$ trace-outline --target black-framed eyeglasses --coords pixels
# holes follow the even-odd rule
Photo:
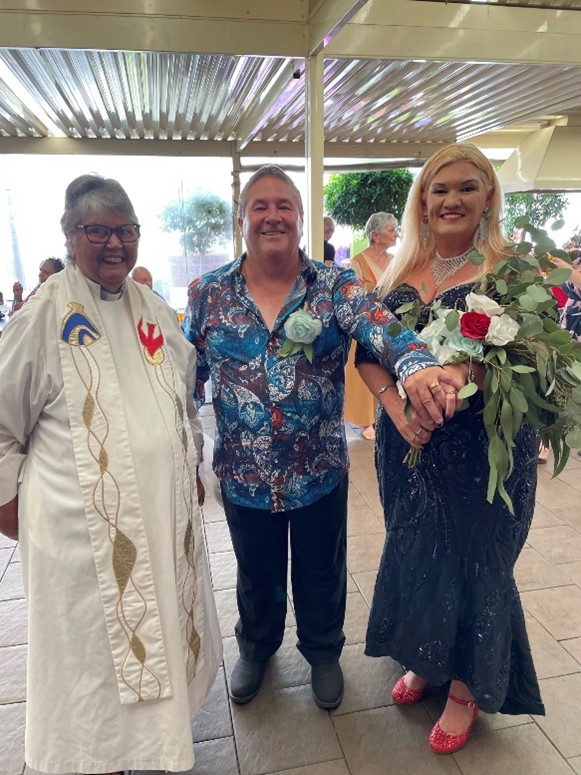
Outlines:
[[[127,223],[114,228],[98,224],[79,224],[76,229],[83,229],[88,240],[93,243],[100,244],[106,244],[114,233],[122,243],[131,243],[137,241],[140,236],[140,225],[136,223]]]

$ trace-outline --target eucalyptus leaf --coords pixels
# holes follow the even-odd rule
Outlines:
[[[569,280],[571,275],[572,269],[556,268],[548,274],[546,278],[546,282],[553,286],[559,286],[563,284]]]
[[[581,448],[581,430],[574,430],[566,434],[565,439],[567,445],[571,448]]]
[[[485,256],[478,251],[474,250],[468,254],[467,259],[470,263],[476,266],[482,265],[486,261]]]
[[[397,337],[401,334],[404,329],[402,325],[398,322],[393,322],[388,325],[387,330],[388,335],[393,338]]]
[[[516,364],[518,365],[511,366],[512,371],[519,373],[529,373],[534,372],[537,370],[536,369],[530,366],[521,364]]]
[[[510,391],[510,401],[513,407],[523,413],[526,413],[528,409],[528,403],[525,397],[519,388],[513,385]]]
[[[571,333],[567,330],[563,329],[560,329],[549,334],[549,339],[551,344],[555,345],[564,344],[570,341],[571,337]]]
[[[507,361],[507,357],[506,350],[505,350],[501,348],[495,348],[495,353],[500,364],[505,364]]]
[[[529,310],[527,311],[532,311],[536,310],[537,306],[537,302],[536,302],[527,294],[523,294],[520,298],[520,303],[524,309]]]
[[[463,399],[467,398],[473,395],[478,392],[478,386],[473,382],[469,382],[461,388],[458,392],[458,398]]]
[[[543,331],[543,322],[537,316],[527,315],[517,334],[518,338],[531,338],[539,334]]]
[[[541,286],[539,285],[530,285],[527,289],[527,293],[535,302],[541,303],[547,300],[552,298],[550,293]]]
[[[508,447],[514,446],[512,434],[513,433],[512,418],[512,409],[509,401],[503,400],[501,404],[500,420],[505,442]]]
[[[396,309],[396,313],[398,314],[402,314],[409,311],[413,309],[417,302],[413,301],[411,302],[407,302],[403,304]]]
[[[446,324],[446,328],[451,331],[455,330],[457,328],[459,320],[459,313],[455,310],[451,310],[447,315],[445,320]]]

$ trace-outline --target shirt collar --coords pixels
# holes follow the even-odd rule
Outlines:
[[[306,283],[310,283],[315,279],[317,272],[315,264],[302,249],[299,249],[299,256],[303,265],[301,272],[305,279]],[[246,251],[233,262],[231,269],[231,274],[242,276],[241,268],[243,261],[247,258],[247,253]]]
[[[101,286],[100,287],[100,296],[101,300],[110,301],[115,301],[121,298],[125,290],[126,286],[126,281],[124,281],[116,292],[110,292]]]

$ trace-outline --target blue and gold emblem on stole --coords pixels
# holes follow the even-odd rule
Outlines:
[[[68,302],[69,311],[65,316],[62,322],[61,333],[62,340],[73,346],[88,346],[100,338],[101,335],[95,326],[84,313],[84,305],[76,302]]]

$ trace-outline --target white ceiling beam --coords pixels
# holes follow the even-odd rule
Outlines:
[[[231,157],[232,143],[225,141],[200,141],[144,140],[90,139],[80,138],[42,138],[0,137],[0,154],[100,155],[190,157],[194,156],[205,157]]]
[[[460,4],[426,2],[421,0],[372,0],[349,22],[326,48],[325,55],[329,57],[418,60],[428,60],[577,65],[581,64],[581,13],[577,11],[557,10],[484,4]]]
[[[23,3],[15,0],[0,0],[0,47],[67,48],[133,51],[214,53],[219,54],[302,57],[307,55],[308,29],[305,0],[287,0],[283,3],[260,0],[221,0],[211,3],[200,0],[126,0],[122,3],[112,0],[99,0],[99,4],[69,0],[37,0],[30,9],[23,10]]]
[[[322,0],[309,19],[308,32],[308,43],[309,55],[313,56],[319,53],[361,9],[370,0]]]
[[[0,137],[0,154],[49,154],[189,157],[193,156],[218,157],[231,157],[233,144],[226,141],[209,141],[195,140],[189,141],[92,139]],[[423,143],[325,143],[325,159],[357,158],[362,159],[425,159],[441,146],[437,144]],[[305,158],[304,142],[269,142],[255,141],[248,144],[241,154],[241,160],[256,158]],[[515,148],[520,136],[516,135]]]

